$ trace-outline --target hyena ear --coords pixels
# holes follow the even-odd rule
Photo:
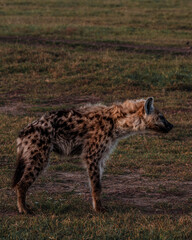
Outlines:
[[[154,99],[155,98],[151,97],[147,99],[145,103],[144,110],[145,108],[145,112],[147,115],[152,113],[154,109],[153,102],[154,104]]]

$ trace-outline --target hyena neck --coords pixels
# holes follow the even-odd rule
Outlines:
[[[119,119],[119,121],[117,123],[117,129],[119,137],[125,137],[130,135],[139,134],[144,132],[146,127],[145,128],[145,123],[143,119],[138,116],[135,115],[135,114],[131,114],[125,118]]]
[[[117,129],[119,137],[125,137],[130,135],[139,134],[145,132],[146,126],[146,125],[145,121],[143,117],[144,113],[144,105],[145,101],[141,99],[142,100],[134,101],[127,101],[121,104],[121,108],[124,113],[124,116],[119,118],[117,122]]]
[[[137,112],[142,109],[143,109],[145,102],[145,100],[141,99],[139,100],[127,100],[121,104],[123,111],[127,113],[128,114],[132,114]]]

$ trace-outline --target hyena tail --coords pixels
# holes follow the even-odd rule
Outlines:
[[[16,169],[12,180],[12,188],[14,188],[20,180],[22,177],[24,172],[25,166],[24,159],[22,158],[22,154],[21,152],[18,156],[16,165]]]

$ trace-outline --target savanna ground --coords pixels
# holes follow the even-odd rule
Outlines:
[[[191,47],[192,31],[192,2],[188,0],[139,1],[123,0],[92,1],[50,0],[42,1],[2,0],[0,6],[0,149],[0,239],[155,239],[192,239],[192,107],[192,51]],[[27,200],[34,210],[34,216],[18,215],[15,194],[10,187],[16,159],[16,151],[15,140],[20,129],[45,112],[50,110],[75,107],[88,103],[102,102],[106,104],[127,99],[145,98],[153,95],[156,104],[175,127],[168,135],[156,136],[136,136],[120,142],[116,150],[109,159],[103,179],[103,204],[108,207],[108,212],[99,215],[92,211],[90,193],[86,173],[78,158],[61,158],[51,154],[50,166],[30,189]]]

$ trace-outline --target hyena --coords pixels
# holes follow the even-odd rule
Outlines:
[[[119,139],[138,133],[142,133],[150,131],[168,133],[173,127],[158,110],[154,108],[153,101],[153,97],[146,100],[128,100],[122,103],[115,104],[111,106],[99,105],[88,105],[78,109],[55,111],[47,113],[37,120],[34,121],[21,131],[17,140],[17,165],[13,180],[13,187],[16,191],[17,195],[17,205],[20,213],[29,213],[30,210],[25,203],[26,193],[28,189],[43,169],[47,166],[48,162],[49,156],[52,151],[63,155],[71,155],[76,154],[80,155],[86,167],[88,174],[92,196],[93,209],[96,211],[104,211],[100,200],[101,188],[101,180],[106,158],[117,143]]]

